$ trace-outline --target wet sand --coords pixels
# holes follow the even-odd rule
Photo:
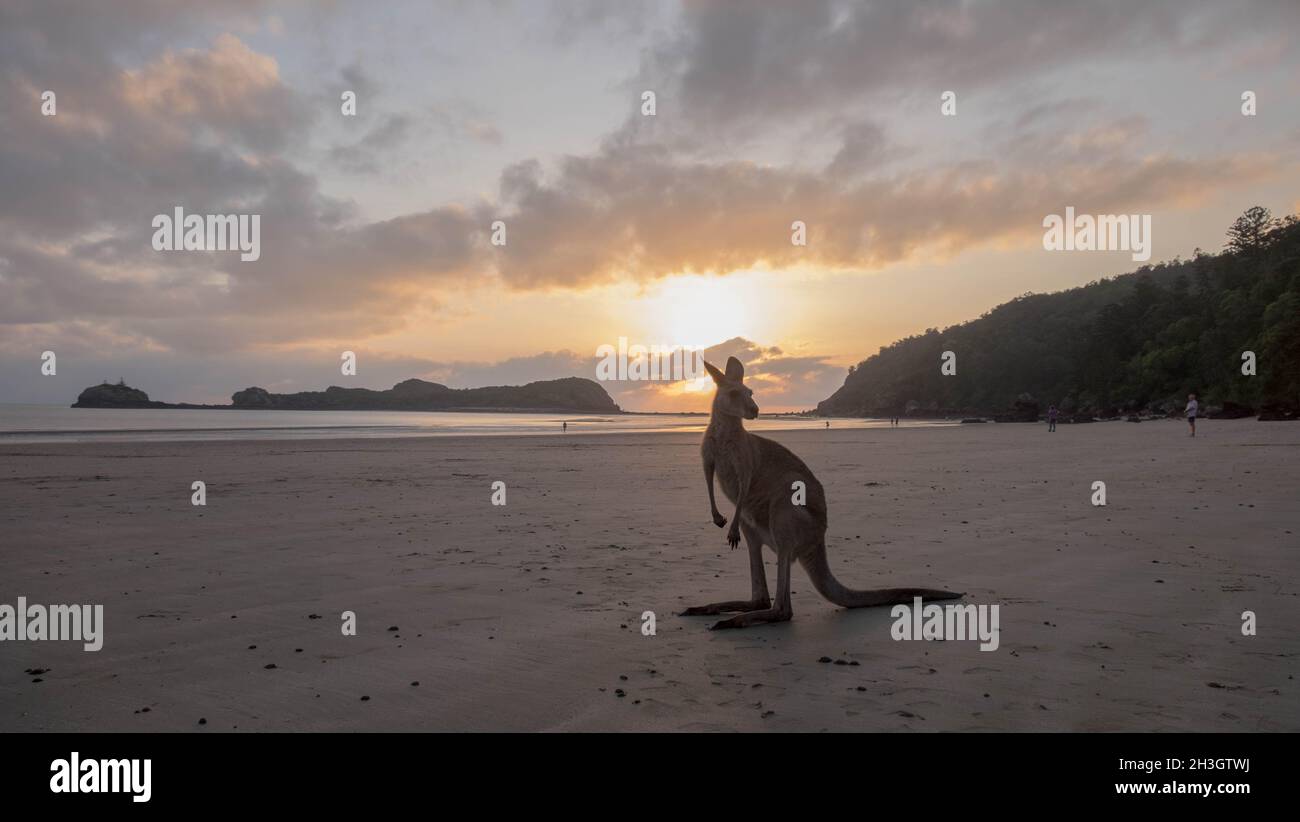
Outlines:
[[[4,533],[0,603],[93,603],[105,606],[104,648],[88,654],[79,642],[0,641],[0,730],[170,731],[289,730],[999,730],[1300,731],[1300,425],[1204,420],[1194,441],[1179,421],[1068,426],[974,424],[951,428],[790,431],[771,434],[802,456],[828,488],[831,566],[848,585],[948,587],[968,592],[967,603],[1000,605],[1000,648],[981,653],[978,642],[893,641],[889,608],[844,611],[822,600],[796,568],[793,623],[728,632],[709,632],[713,618],[675,616],[687,605],[748,595],[748,562],[710,522],[695,434],[0,446],[0,533]],[[194,480],[207,483],[207,506],[189,504]],[[1091,505],[1093,480],[1106,482],[1108,506]],[[343,611],[356,612],[358,635],[341,634]],[[1241,635],[1245,610],[1257,614],[1258,636]],[[495,480],[506,482],[507,505],[490,504]],[[656,636],[640,633],[644,611],[656,613]]]

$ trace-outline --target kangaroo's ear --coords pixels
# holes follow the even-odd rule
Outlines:
[[[744,373],[744,366],[738,359],[733,356],[728,359],[726,366],[726,377],[733,381],[739,382],[743,381]]]
[[[706,361],[703,360],[705,368],[712,378],[715,384],[721,384],[725,378],[722,372],[720,371],[714,366]]]

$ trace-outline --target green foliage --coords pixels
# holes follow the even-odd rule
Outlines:
[[[1228,239],[1227,246],[1228,250],[1236,252],[1250,252],[1263,247],[1266,243],[1266,237],[1274,222],[1268,209],[1261,206],[1255,206],[1243,213],[1229,228],[1227,234]]]
[[[1161,411],[1180,409],[1187,393],[1198,393],[1203,407],[1231,401],[1253,407],[1300,408],[1300,223],[1293,217],[1275,221],[1258,206],[1241,217],[1229,232],[1229,250],[1215,256],[1198,251],[1192,260],[1146,266],[1132,273],[1059,293],[1021,296],[972,321],[941,331],[934,329],[890,344],[852,369],[843,387],[818,407],[823,414],[886,415],[912,409],[928,412],[991,414],[1005,409],[1023,393],[1041,402],[1101,414],[1145,408]],[[940,375],[941,354],[947,349],[957,353],[957,374]],[[1241,374],[1243,351],[1257,353],[1257,376]]]

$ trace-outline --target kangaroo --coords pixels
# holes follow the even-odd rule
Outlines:
[[[738,358],[730,357],[724,373],[706,361],[705,366],[716,385],[711,414],[701,448],[712,522],[720,528],[729,523],[716,506],[714,491],[715,475],[725,496],[736,505],[726,540],[734,550],[743,532],[748,550],[751,576],[751,596],[749,600],[726,601],[686,609],[681,616],[742,612],[712,625],[715,631],[791,620],[790,573],[792,562],[799,560],[817,591],[833,604],[850,608],[912,603],[915,597],[932,600],[960,598],[962,594],[942,590],[910,588],[856,590],[845,587],[831,574],[824,540],[828,519],[824,489],[804,462],[782,445],[744,430],[743,419],[756,419],[759,413],[751,389],[743,384],[744,368]],[[774,605],[769,594],[761,546],[766,545],[776,553],[778,565],[777,596]],[[794,482],[803,482],[806,496],[804,505],[794,503]]]

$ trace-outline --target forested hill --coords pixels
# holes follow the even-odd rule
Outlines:
[[[1198,393],[1202,408],[1221,409],[1226,402],[1265,412],[1262,416],[1290,418],[1300,412],[1300,222],[1293,216],[1274,221],[1265,209],[1254,207],[1229,228],[1227,250],[1218,254],[1197,253],[1192,260],[1164,263],[1063,292],[1019,297],[970,322],[899,340],[852,368],[842,388],[818,406],[819,414],[859,416],[918,415],[992,415],[1006,412],[1018,399],[1022,407],[1055,405],[1082,418],[1140,411],[1161,414],[1183,409],[1187,393]],[[956,375],[941,375],[941,357],[946,350],[956,353]],[[1256,376],[1242,375],[1243,353],[1256,353]]]
[[[387,390],[375,390],[332,386],[324,390],[276,395],[256,386],[236,392],[232,397],[233,407],[256,409],[330,410],[480,411],[558,411],[620,414],[620,409],[600,384],[590,379],[571,377],[529,383],[522,386],[501,386],[455,389],[440,384],[417,379],[408,379]]]
[[[150,400],[145,392],[120,383],[116,385],[106,383],[84,389],[73,408],[167,408],[327,410],[458,411],[554,411],[611,414],[622,413],[600,383],[584,378],[571,377],[527,383],[522,386],[503,386],[457,389],[418,379],[408,379],[386,390],[331,386],[324,391],[275,394],[258,387],[252,387],[233,393],[231,405],[174,404]]]

